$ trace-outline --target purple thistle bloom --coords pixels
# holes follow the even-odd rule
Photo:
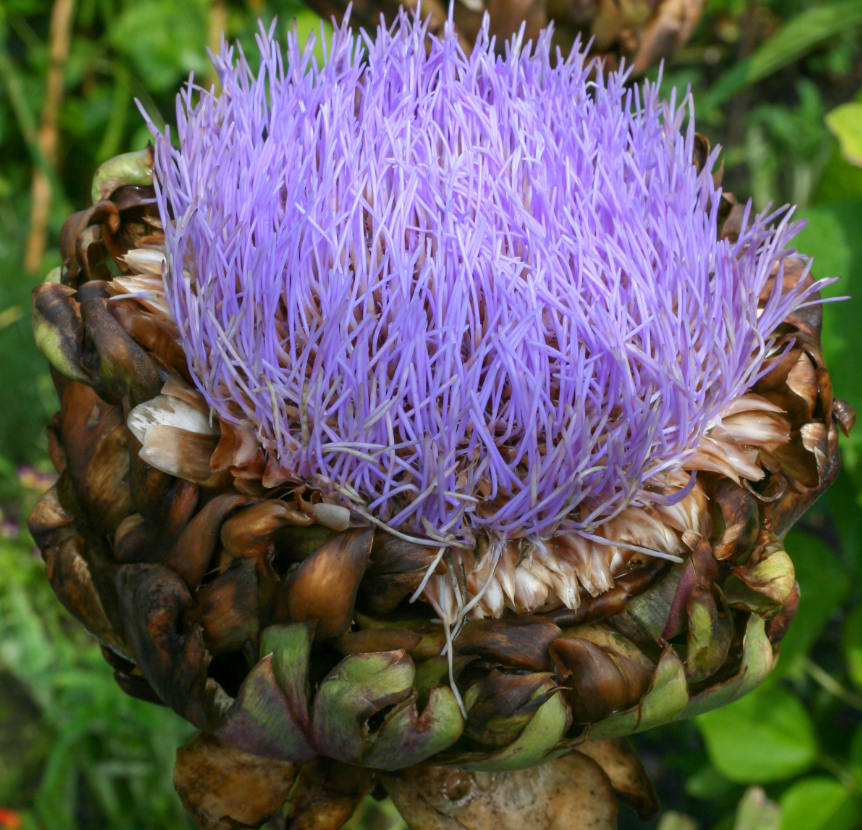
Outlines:
[[[322,68],[289,34],[284,58],[270,32],[261,31],[259,71],[225,44],[215,62],[223,88],[220,95],[188,85],[177,104],[178,150],[167,133],[156,140],[156,191],[166,234],[166,291],[198,386],[220,418],[253,426],[263,445],[290,474],[404,531],[471,541],[477,529],[508,538],[575,530],[587,534],[628,504],[655,498],[643,487],[653,476],[680,468],[710,424],[757,380],[780,322],[822,285],[784,289],[783,262],[799,225],[789,223],[791,211],[748,217],[737,242],[717,239],[720,194],[711,177],[716,151],[699,174],[693,164],[694,123],[691,100],[661,102],[657,86],[628,89],[624,73],[608,73],[576,47],[567,59],[552,55],[550,31],[531,49],[513,41],[500,58],[484,30],[468,58],[453,35],[435,40],[419,18],[401,14],[390,30],[356,37],[344,26],[335,34]],[[764,302],[760,296],[776,271],[775,287]]]

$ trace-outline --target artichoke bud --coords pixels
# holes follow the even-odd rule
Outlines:
[[[413,686],[417,690],[419,706],[424,706],[428,699],[431,690],[448,683],[450,678],[448,661],[447,657],[439,655],[417,663]],[[456,683],[464,669],[477,658],[470,656],[454,656],[451,677]]]
[[[384,629],[392,627],[403,629],[419,635],[421,639],[419,644],[412,649],[411,653],[414,660],[420,661],[420,667],[432,662],[440,655],[446,644],[446,638],[441,626],[434,624],[426,618],[415,616],[392,614],[385,617],[370,616],[357,609],[354,615],[357,625],[362,629]],[[456,653],[454,659],[457,664],[460,656]],[[448,665],[448,661],[442,661]]]
[[[464,734],[477,742],[491,746],[505,746],[511,743],[518,737],[540,707],[558,688],[552,680],[552,673],[510,675],[494,670],[481,680],[470,687],[464,696],[464,704],[468,714]]]
[[[789,596],[782,607],[768,622],[767,631],[768,638],[773,646],[777,646],[785,636],[797,612],[800,599],[800,590],[798,582],[795,582]]]
[[[82,302],[81,314],[86,333],[94,348],[94,353],[85,353],[83,359],[96,381],[95,385],[101,398],[111,403],[120,404],[127,395],[132,406],[136,406],[157,396],[161,388],[161,379],[154,363],[144,350],[129,337],[108,309],[104,299],[95,298]]]
[[[713,675],[722,667],[728,655],[734,631],[732,614],[718,588],[714,588],[720,599],[721,607],[717,605],[712,592],[703,586],[695,586],[689,595],[686,608],[688,622],[686,652],[686,659],[684,663],[685,674],[689,682],[697,682]]]
[[[344,655],[360,653],[370,653],[401,650],[410,653],[422,642],[422,635],[405,629],[395,628],[382,628],[378,629],[368,629],[345,633],[339,637],[335,644],[339,651]]]
[[[140,513],[134,513],[122,520],[114,535],[112,549],[114,560],[122,564],[145,561],[148,553],[152,554],[158,549],[156,535],[151,527]]]
[[[555,640],[550,647],[550,652],[557,669],[557,673],[567,690],[565,694],[571,709],[574,722],[580,724],[596,723],[615,711],[627,709],[638,702],[649,688],[653,673],[649,668],[619,653],[607,645],[601,645],[576,636]]]
[[[32,309],[34,336],[37,346],[53,368],[66,378],[85,383],[89,382],[89,375],[80,367],[83,351],[83,327],[79,305],[74,299],[75,289],[57,283],[47,282],[36,287],[32,294]]]
[[[367,565],[374,533],[373,529],[358,529],[344,532],[326,543],[307,559],[288,573],[281,587],[278,602],[283,619],[294,621],[319,619],[316,635],[320,640],[337,637],[346,632],[352,622],[357,591]]]
[[[725,591],[728,602],[732,607],[749,611],[768,617],[782,607],[791,595],[795,581],[795,569],[788,553],[774,545],[772,550],[756,561],[751,561],[742,566],[734,568],[732,575],[726,583]]]
[[[377,534],[372,547],[370,565],[361,586],[357,600],[360,607],[369,614],[385,614],[392,611],[420,585],[437,552],[432,548],[408,542],[387,534]]]
[[[194,615],[188,617],[201,625],[204,639],[208,649],[214,655],[239,651],[248,640],[256,641],[259,633],[258,588],[256,565],[253,559],[235,559],[226,571],[200,589],[195,597],[197,605]]]
[[[233,494],[221,494],[209,501],[188,523],[164,560],[164,564],[179,574],[190,590],[196,589],[206,574],[216,549],[219,538],[219,530],[225,518],[251,501],[250,497]]]
[[[225,522],[221,530],[221,541],[226,551],[231,558],[246,557],[256,557],[274,545],[275,534],[282,528],[306,523],[308,519],[304,514],[290,507],[281,500],[268,500],[251,506],[234,515]]]
[[[154,157],[153,148],[149,145],[142,150],[119,155],[103,163],[97,170],[94,176],[91,189],[92,200],[94,204],[106,199],[118,188],[126,185],[149,186],[153,185],[153,175]]]

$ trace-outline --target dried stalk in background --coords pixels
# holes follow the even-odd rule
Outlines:
[[[49,164],[53,164],[58,140],[57,119],[62,99],[65,66],[69,52],[75,0],[56,0],[52,9],[49,33],[50,49],[50,66],[47,76],[45,101],[38,138],[39,149]],[[24,263],[26,270],[32,272],[38,269],[45,250],[52,193],[51,181],[45,171],[38,167],[34,169],[31,192],[31,206],[30,229],[27,241]]]

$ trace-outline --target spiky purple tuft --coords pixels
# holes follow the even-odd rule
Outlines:
[[[392,527],[469,541],[478,528],[508,538],[592,528],[633,500],[649,498],[644,483],[665,471],[678,470],[707,426],[756,380],[778,324],[815,289],[782,288],[784,250],[797,229],[786,213],[750,218],[736,243],[718,239],[719,192],[710,178],[715,152],[699,174],[693,165],[694,118],[682,129],[691,101],[662,103],[656,85],[634,90],[576,50],[566,59],[552,55],[549,31],[532,50],[513,42],[499,58],[485,33],[467,58],[452,34],[437,41],[417,18],[402,13],[390,30],[356,37],[345,26],[335,34],[322,68],[289,34],[285,60],[268,31],[258,38],[262,62],[257,74],[225,45],[216,61],[222,94],[188,86],[177,105],[179,150],[163,135],[156,143],[156,178],[168,258],[167,292],[197,384],[221,419],[253,425],[267,451],[295,478],[346,497]],[[779,275],[766,303],[759,299],[775,269]]]

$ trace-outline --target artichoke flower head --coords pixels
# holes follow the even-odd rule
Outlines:
[[[437,41],[419,19],[404,14],[372,44],[339,29],[321,68],[291,35],[284,60],[270,33],[261,33],[258,73],[226,46],[216,61],[223,92],[188,91],[181,99],[176,150],[168,132],[156,140],[155,167],[159,210],[166,234],[166,297],[198,389],[221,422],[251,431],[267,461],[262,486],[298,487],[346,510],[356,525],[371,523],[439,553],[421,594],[446,619],[522,614],[579,604],[614,587],[614,578],[653,558],[681,562],[685,532],[706,536],[711,526],[699,470],[757,482],[767,475],[762,463],[790,438],[781,407],[749,392],[776,348],[778,326],[825,284],[785,277],[792,211],[745,217],[737,240],[719,238],[721,191],[712,180],[715,152],[696,167],[694,120],[682,127],[690,103],[661,102],[657,86],[629,89],[621,72],[606,76],[579,50],[555,64],[547,30],[533,48],[512,42],[501,59],[483,36],[468,58],[452,36]]]
[[[103,644],[125,690],[172,706],[205,732],[178,756],[177,787],[200,826],[248,826],[273,814],[296,785],[291,814],[337,829],[376,779],[415,827],[464,826],[614,826],[614,791],[648,816],[656,797],[622,736],[730,702],[754,687],[770,670],[799,597],[783,534],[837,474],[837,428],[850,429],[853,411],[834,397],[820,347],[819,289],[806,258],[792,250],[792,208],[759,215],[721,190],[716,151],[695,130],[692,98],[662,100],[657,85],[630,86],[626,71],[608,72],[577,45],[567,57],[552,51],[552,30],[524,45],[522,32],[499,54],[486,21],[468,55],[450,23],[438,39],[420,17],[403,12],[374,38],[337,27],[322,65],[289,33],[286,54],[261,27],[259,69],[227,43],[214,59],[221,90],[188,86],[178,98],[176,133],[154,131],[155,148],[105,164],[94,181],[94,206],[65,225],[63,284],[46,283],[34,292],[35,336],[55,370],[63,407],[50,433],[61,480],[30,517],[56,592]],[[214,784],[213,766],[235,771],[234,785]]]

